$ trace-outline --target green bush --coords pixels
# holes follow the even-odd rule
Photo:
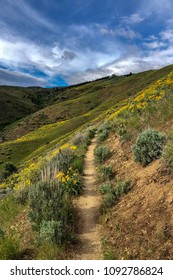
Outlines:
[[[88,136],[87,132],[79,132],[74,136],[73,140],[73,144],[77,146],[79,146],[85,142],[87,142]]]
[[[105,122],[101,124],[98,128],[98,133],[100,133],[104,131],[110,131],[112,127],[112,126],[109,122]]]
[[[120,137],[120,139],[124,141],[128,141],[131,140],[131,136],[132,138],[130,131],[129,131],[123,126],[118,129],[118,133]]]
[[[170,138],[169,143],[166,144],[163,150],[163,157],[167,165],[172,168],[173,166],[173,139],[171,139]]]
[[[113,188],[111,183],[110,182],[106,182],[104,183],[99,187],[99,191],[101,194],[112,193],[113,192]]]
[[[111,127],[110,123],[108,122],[104,122],[106,123],[101,124],[98,129],[98,142],[100,143],[104,141],[108,138]]]
[[[104,199],[102,203],[102,207],[103,209],[108,208],[114,205],[116,200],[116,196],[113,194],[115,193],[109,192],[105,194]]]
[[[57,244],[61,244],[61,242],[63,238],[63,231],[62,222],[60,221],[43,221],[40,228],[40,240],[43,244],[45,242]]]
[[[76,156],[76,157],[73,162],[71,166],[74,170],[79,170],[77,171],[81,174],[83,174],[84,164],[84,157],[82,156]]]
[[[102,173],[103,177],[104,180],[112,179],[111,178],[113,174],[113,168],[112,163],[111,165],[104,167],[106,166],[100,166],[99,168],[99,172]]]
[[[58,173],[56,178],[59,180],[60,185],[64,192],[66,192],[71,195],[78,195],[82,192],[83,188],[83,186],[80,174],[79,174],[78,170],[73,170],[70,168],[67,173],[68,174],[64,174],[61,178],[58,179],[59,175],[63,174],[62,173]]]
[[[70,197],[68,193],[63,191],[58,185],[53,182],[49,183],[39,183],[30,189],[29,196],[29,202],[30,210],[29,215],[33,228],[39,232],[43,237],[43,232],[50,230],[55,230],[56,239],[56,243],[62,243],[68,241],[69,233],[72,232],[73,215],[74,213],[72,203]],[[62,232],[58,232],[58,225],[62,224],[61,231]],[[52,229],[56,224],[56,229]],[[59,235],[60,240],[57,239]],[[53,237],[51,238],[53,241]],[[52,235],[53,236],[53,232]]]
[[[111,155],[111,154],[110,150],[108,146],[100,146],[96,148],[94,154],[95,152],[96,160],[100,163],[101,163],[108,159]]]
[[[132,149],[133,157],[135,161],[140,163],[142,166],[146,166],[147,165],[155,159],[159,158],[162,154],[162,152],[166,139],[165,135],[153,129],[149,129],[139,134],[135,144],[132,147]]]
[[[127,194],[130,191],[131,185],[130,181],[121,181],[121,180],[117,178],[114,186],[109,182],[104,183],[100,186],[99,191],[103,196],[103,202],[102,200],[101,210],[103,210],[103,211],[109,207],[113,206],[123,194]]]
[[[7,163],[4,163],[3,167],[2,176],[1,174],[2,179],[6,179],[7,178],[12,174],[16,172],[17,172],[17,167],[13,164],[9,162],[5,162]]]
[[[88,138],[90,139],[94,138],[96,131],[96,130],[97,129],[93,128],[89,130],[88,133]]]
[[[123,194],[127,194],[130,191],[131,185],[130,181],[121,181],[118,177],[116,180],[116,184],[114,189],[114,193],[117,199],[121,197]]]
[[[77,133],[73,138],[73,139],[72,143],[77,146],[80,146],[84,144],[85,143],[89,144],[90,141],[94,136],[96,132],[96,128],[93,127],[93,128],[88,129],[82,132],[82,131]]]
[[[98,142],[100,143],[106,140],[109,134],[110,133],[106,130],[103,131],[98,134]]]

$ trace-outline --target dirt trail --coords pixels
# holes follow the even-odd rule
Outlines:
[[[78,235],[79,239],[79,246],[78,251],[76,255],[76,259],[81,260],[93,260],[102,259],[101,250],[100,237],[99,232],[100,234],[100,227],[98,224],[98,217],[99,207],[100,203],[98,193],[96,189],[96,177],[95,179],[96,172],[96,168],[94,162],[94,150],[96,146],[96,137],[91,142],[91,143],[86,154],[84,165],[84,174],[83,178],[84,184],[84,193],[79,198],[77,202],[78,211],[80,220],[79,223]]]

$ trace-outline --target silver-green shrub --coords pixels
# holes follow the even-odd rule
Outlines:
[[[39,183],[32,187],[29,192],[29,202],[30,210],[29,215],[33,229],[39,232],[41,237],[46,237],[50,232],[50,238],[52,242],[61,243],[66,242],[69,236],[69,232],[72,232],[72,228],[74,213],[72,204],[71,199],[68,193],[63,191],[63,189],[54,182],[48,183]]]
[[[146,166],[147,165],[155,159],[159,158],[162,154],[162,152],[164,145],[166,141],[166,138],[164,134],[157,131],[153,129],[149,129],[139,134],[135,144],[132,147],[132,152],[134,160],[134,161],[139,162],[142,166]]]
[[[95,153],[96,160],[100,163],[101,163],[107,160],[111,155],[111,153],[109,147],[105,145],[106,146],[100,146],[96,148],[94,153]]]

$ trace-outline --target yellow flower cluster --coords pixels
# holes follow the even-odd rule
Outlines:
[[[118,109],[107,118],[110,119],[118,117],[120,114],[124,113],[133,112],[137,110],[142,110],[146,108],[152,102],[156,102],[164,98],[166,94],[166,90],[168,90],[173,89],[173,72],[172,72],[165,77],[157,81],[147,88],[139,93],[134,99],[130,100],[129,98],[124,101],[121,103],[121,107]]]
[[[45,135],[51,135],[51,133],[53,133],[55,129],[63,125],[63,122],[59,122],[57,123],[49,124],[42,126],[36,130],[28,133],[29,134],[24,135],[13,142],[17,142],[33,141],[37,139],[40,139],[45,138]]]
[[[68,170],[66,175],[64,172],[60,171],[56,174],[55,178],[59,181],[63,183],[72,182],[70,183],[76,184],[79,178],[79,175],[77,171],[73,171],[73,170],[69,168],[69,170]]]

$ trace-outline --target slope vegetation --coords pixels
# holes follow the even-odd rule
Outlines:
[[[113,105],[114,110],[122,105],[122,101],[133,96],[165,75],[173,69],[172,65],[156,71],[149,71],[129,76],[123,76],[119,77],[115,76],[88,83],[61,89],[42,89],[38,88],[20,89],[16,94],[16,91],[10,95],[15,97],[18,101],[23,102],[26,98],[28,103],[36,112],[11,124],[5,128],[2,134],[5,139],[8,140],[1,144],[0,149],[0,157],[1,167],[3,162],[9,161],[19,166],[27,160],[39,155],[40,155],[50,149],[61,140],[62,136],[65,139],[68,135],[88,123],[104,116],[109,108],[110,112]],[[20,113],[20,108],[24,108],[23,105],[18,103],[17,107]],[[30,98],[31,92],[33,97],[33,103]],[[38,111],[39,106],[45,107]],[[27,91],[27,97],[25,96]]]
[[[173,96],[173,73],[172,71],[143,90],[139,92],[136,96],[123,102],[121,107],[117,108],[112,108],[107,117],[111,124],[112,130],[108,138],[104,143],[110,150],[110,158],[98,169],[103,171],[105,175],[110,174],[108,182],[100,176],[100,191],[106,193],[103,196],[103,215],[104,240],[103,245],[104,255],[106,259],[173,259],[173,192],[172,188],[173,180],[173,174],[172,170],[173,162],[173,110],[172,106]],[[148,131],[149,127],[165,134],[166,142],[161,156],[151,159],[151,153],[146,150],[144,137],[140,148],[141,156],[145,157],[149,156],[149,164],[144,165],[135,159],[132,148],[139,134],[144,131]],[[130,190],[128,187],[126,182],[130,182]],[[150,138],[150,148],[151,146],[152,138]]]
[[[67,242],[63,254],[63,258],[69,258],[73,255],[70,244],[74,238],[77,223],[74,217],[73,204],[74,195],[82,194],[82,182],[84,157],[88,146],[97,129],[97,147],[95,151],[96,161],[98,165],[98,189],[102,196],[101,213],[102,228],[100,232],[101,236],[103,255],[105,259],[173,259],[173,194],[172,190],[173,178],[172,174],[173,158],[173,111],[172,107],[173,97],[173,65],[158,70],[148,71],[133,75],[118,77],[114,76],[88,83],[61,89],[25,89],[34,91],[32,101],[28,96],[26,103],[34,109],[32,113],[26,113],[25,117],[19,116],[17,122],[12,122],[3,129],[3,136],[6,140],[0,144],[0,171],[4,174],[4,163],[9,161],[18,168],[18,173],[13,174],[2,181],[0,186],[7,193],[10,189],[18,190],[1,200],[0,209],[2,229],[0,235],[5,234],[7,245],[11,244],[8,235],[11,227],[16,230],[15,239],[18,235],[21,243],[20,250],[16,252],[18,258],[46,258],[55,259],[62,257],[59,251],[61,242]],[[144,167],[136,161],[132,152],[132,148],[139,134],[150,127],[165,134],[164,148],[161,154]],[[28,190],[32,191],[30,195],[31,221],[28,220]],[[24,103],[24,97],[20,98],[21,91],[8,98],[19,100]],[[5,244],[0,236],[0,248],[6,248]],[[37,232],[32,232],[31,223],[37,228]],[[35,237],[49,240],[48,244],[41,241]],[[36,239],[38,243],[38,248],[34,248]],[[19,217],[22,221],[22,226],[18,221]],[[52,245],[52,239],[57,245]],[[56,206],[58,200],[60,207]],[[92,183],[92,173],[90,178]],[[23,255],[18,254],[22,251]]]

